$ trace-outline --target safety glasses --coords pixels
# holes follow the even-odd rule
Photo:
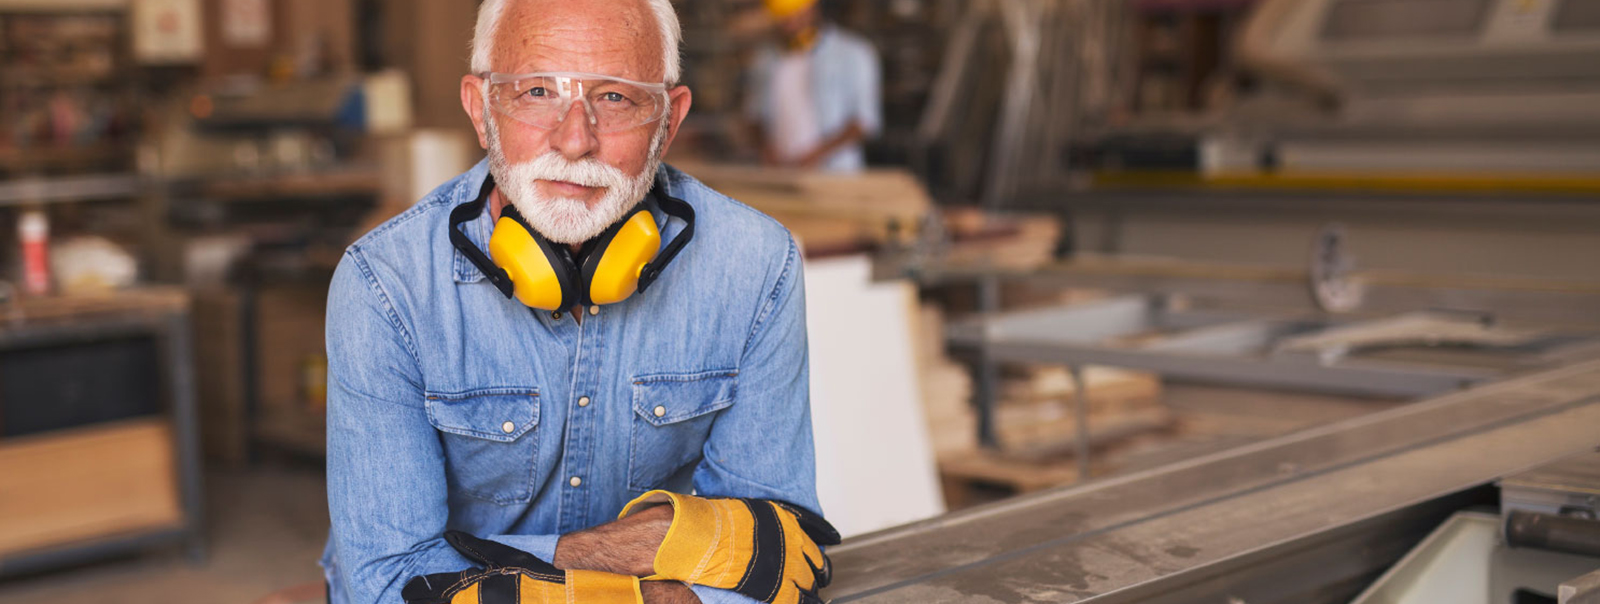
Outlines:
[[[668,104],[667,85],[660,83],[646,83],[596,74],[569,72],[549,72],[524,74],[487,73],[482,76],[486,80],[487,100],[496,111],[520,122],[542,129],[553,129],[560,125],[570,112],[573,103],[581,102],[591,126],[601,133],[626,130],[659,120],[667,114]]]

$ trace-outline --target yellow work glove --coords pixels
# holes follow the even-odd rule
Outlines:
[[[655,490],[647,493],[627,504],[618,518],[661,504],[672,505],[674,512],[672,523],[654,559],[655,579],[673,580],[738,592],[755,600],[775,604],[822,604],[818,591],[831,581],[831,564],[818,546],[839,544],[838,531],[820,516],[795,505],[768,499],[704,498]]]
[[[413,577],[402,590],[402,597],[407,604],[565,604],[573,602],[600,604],[644,604],[637,577],[594,571],[564,571],[524,551],[457,531],[446,531],[444,539],[464,556],[485,566],[454,572]]]

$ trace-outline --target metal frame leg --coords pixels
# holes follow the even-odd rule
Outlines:
[[[204,513],[201,453],[200,449],[192,335],[188,314],[175,314],[168,319],[167,338],[167,359],[169,370],[169,384],[179,470],[180,496],[185,518],[184,527],[187,553],[192,562],[201,562],[207,553],[204,535]]]
[[[1000,377],[1000,365],[986,345],[980,345],[975,366],[974,403],[977,419],[977,438],[981,447],[989,449],[998,448],[999,443],[994,424],[994,410],[997,403]],[[1000,285],[998,277],[991,275],[985,275],[978,280],[978,309],[981,314],[987,315],[998,311],[1000,306]]]
[[[1073,364],[1068,367],[1075,390],[1073,398],[1076,436],[1075,448],[1076,464],[1078,472],[1078,482],[1084,482],[1090,478],[1090,459],[1091,449],[1088,407],[1089,386],[1084,378],[1084,370],[1082,364]]]

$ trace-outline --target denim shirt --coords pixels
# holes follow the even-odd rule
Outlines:
[[[811,99],[823,140],[837,135],[852,121],[857,122],[867,137],[877,136],[882,129],[881,82],[879,59],[873,45],[864,38],[833,25],[824,25],[819,30],[817,40],[811,50]],[[747,78],[744,113],[748,118],[762,125],[768,133],[778,132],[776,121],[782,117],[772,114],[773,76],[783,51],[773,46],[764,46],[758,50]],[[832,171],[858,171],[866,167],[862,143],[857,142],[838,150],[822,161],[821,168]]]
[[[558,536],[613,521],[625,503],[648,490],[660,488],[711,496],[776,498],[818,510],[808,390],[807,348],[801,260],[792,236],[776,221],[665,165],[657,176],[666,193],[689,203],[696,212],[695,236],[647,292],[585,314],[582,323],[506,299],[448,240],[448,215],[453,207],[474,200],[487,175],[487,164],[481,163],[349,246],[332,279],[327,309],[328,397],[327,475],[331,531],[322,563],[334,603],[399,603],[401,587],[415,575],[463,570],[473,565],[440,539],[446,529],[464,530],[552,560]],[[492,226],[487,212],[460,227],[480,247],[486,246]],[[695,586],[703,602],[752,602],[736,593]],[[667,239],[683,227],[656,215]]]

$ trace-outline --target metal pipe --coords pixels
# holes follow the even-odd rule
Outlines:
[[[1600,521],[1582,518],[1513,510],[1507,514],[1504,530],[1507,544],[1513,547],[1528,547],[1600,558]]]

